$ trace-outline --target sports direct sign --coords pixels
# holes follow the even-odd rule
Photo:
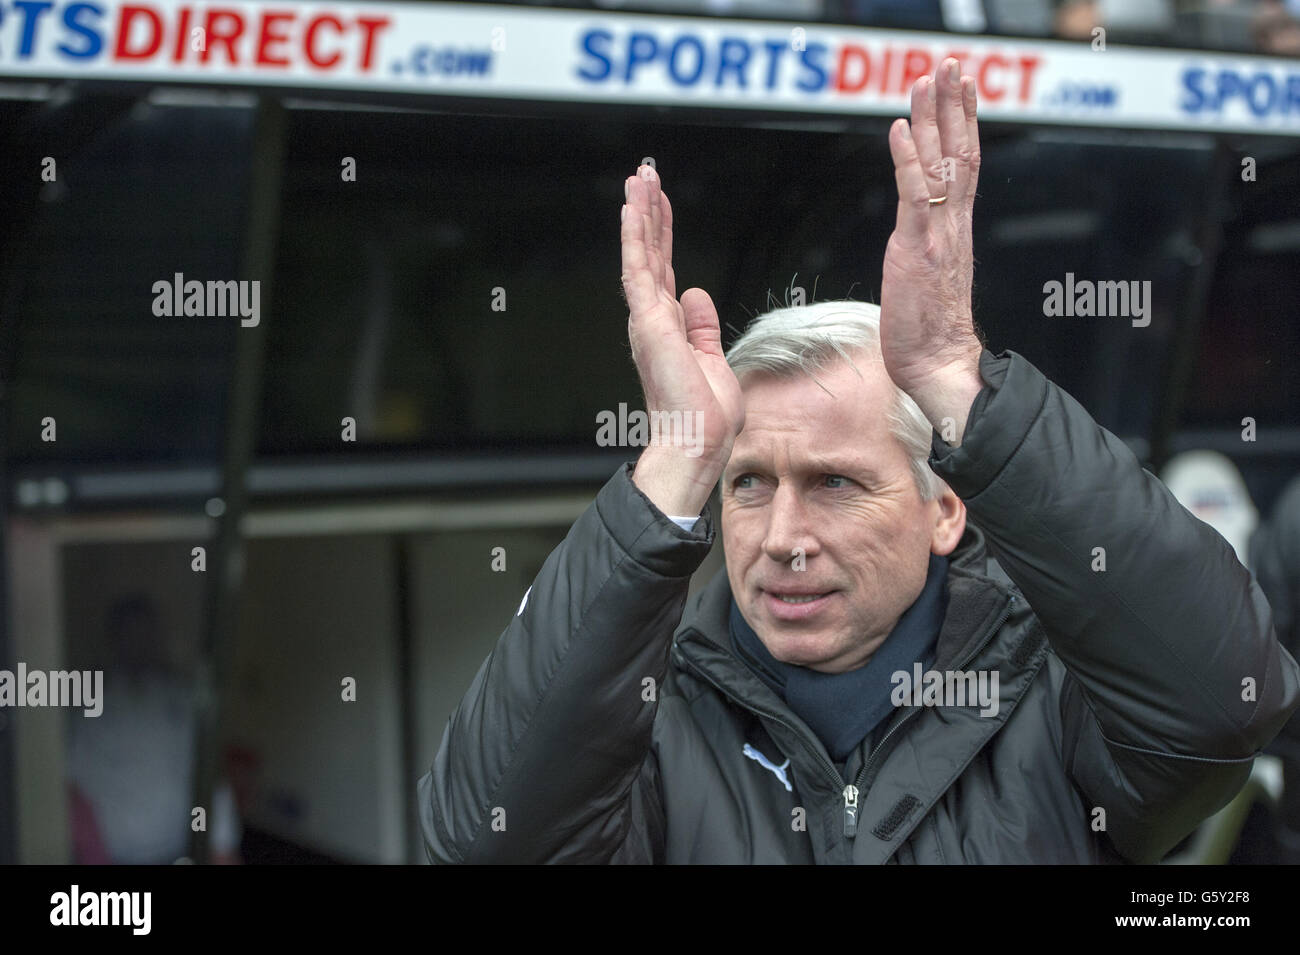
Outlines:
[[[0,0],[0,76],[355,90],[445,96],[714,107],[818,113],[904,115],[910,84],[952,54],[978,82],[982,116],[1003,121],[1300,134],[1300,64],[1285,60],[1111,47],[1099,52],[1089,43],[1035,42],[780,23],[444,4],[202,2],[198,0]]]

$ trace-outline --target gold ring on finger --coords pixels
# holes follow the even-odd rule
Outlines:
[[[949,198],[945,195],[937,198],[929,198],[928,203],[931,206],[936,206],[944,204],[947,200]]]

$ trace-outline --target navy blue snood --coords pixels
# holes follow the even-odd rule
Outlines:
[[[730,632],[734,648],[751,669],[789,705],[821,739],[835,763],[844,762],[862,740],[895,709],[890,698],[893,687],[892,675],[900,670],[910,673],[918,660],[926,671],[931,668],[948,601],[946,557],[931,554],[926,582],[918,599],[902,614],[894,629],[864,667],[840,674],[826,674],[801,666],[782,663],[773,657],[740,612],[733,597],[730,608]]]

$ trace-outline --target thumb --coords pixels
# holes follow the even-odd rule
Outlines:
[[[691,288],[684,292],[680,299],[685,315],[685,325],[688,342],[695,348],[704,353],[724,357],[717,311],[708,293],[698,288]]]

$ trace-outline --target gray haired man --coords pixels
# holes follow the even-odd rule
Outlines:
[[[645,164],[628,181],[621,231],[630,338],[648,409],[699,422],[689,443],[658,440],[610,480],[549,559],[453,716],[420,791],[423,835],[432,862],[628,862],[981,863],[1155,861],[1236,793],[1258,753],[1300,704],[1300,668],[1277,642],[1265,598],[1224,540],[1189,514],[1123,445],[1020,355],[985,350],[971,321],[972,211],[980,162],[974,83],[951,58],[912,89],[912,116],[889,130],[900,203],[884,262],[881,307],[832,302],[766,314],[724,356],[715,306],[699,288],[677,295],[672,264],[673,214],[655,169]],[[688,581],[715,541],[709,497],[719,481],[726,568],[687,605]]]

